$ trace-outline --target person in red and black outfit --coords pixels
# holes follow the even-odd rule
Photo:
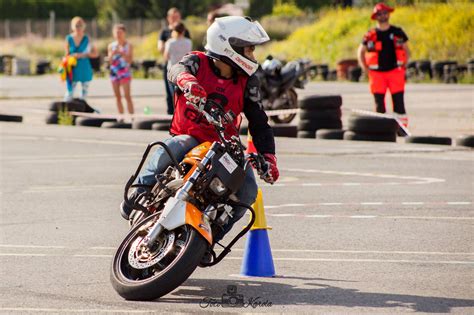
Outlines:
[[[370,19],[377,21],[377,27],[368,31],[365,35],[361,44],[358,50],[358,57],[359,63],[363,70],[368,73],[370,89],[374,96],[377,112],[382,113],[386,113],[385,100],[385,93],[388,88],[392,96],[393,106],[393,110],[395,114],[406,127],[408,124],[408,119],[406,113],[404,101],[405,75],[405,69],[409,56],[409,51],[407,43],[408,38],[404,31],[400,28],[389,24],[390,13],[395,10],[383,3],[377,3],[374,8]]]

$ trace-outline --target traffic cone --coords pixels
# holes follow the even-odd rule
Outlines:
[[[253,143],[252,137],[248,131],[248,136],[247,134],[248,139],[248,143],[246,153],[248,154],[253,153],[257,153],[257,151]]]
[[[272,228],[267,226],[264,211],[262,192],[259,187],[256,201],[252,206],[255,212],[256,216],[255,222],[249,232],[244,251],[244,255],[241,270],[241,275],[245,276],[264,277],[271,277],[275,276],[275,271],[268,234],[267,230]]]

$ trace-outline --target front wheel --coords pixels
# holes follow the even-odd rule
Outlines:
[[[201,235],[190,226],[184,225],[172,231],[163,231],[148,251],[140,246],[148,232],[159,218],[160,213],[156,213],[136,224],[122,242],[114,256],[111,269],[111,283],[119,295],[128,300],[154,300],[172,291],[184,282],[196,268],[201,260],[207,248],[207,243]]]
[[[280,96],[282,99],[281,105],[275,107],[274,110],[287,109],[294,109],[298,108],[298,100],[296,91],[294,89],[290,89]],[[296,113],[287,113],[289,114],[284,114],[272,116],[269,118],[277,124],[285,124],[289,123],[296,117]]]

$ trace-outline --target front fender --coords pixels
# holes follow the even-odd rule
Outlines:
[[[212,244],[212,234],[210,225],[208,221],[204,219],[204,214],[200,211],[192,204],[173,197],[170,197],[166,204],[162,214],[157,222],[160,224],[166,229],[170,231],[182,225],[187,224],[191,226],[203,236],[207,240],[209,244]]]

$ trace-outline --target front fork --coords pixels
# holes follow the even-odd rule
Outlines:
[[[185,201],[189,198],[189,193],[193,187],[196,181],[211,160],[215,154],[214,147],[220,145],[215,142],[211,147],[202,160],[195,169],[193,173],[182,187],[176,193],[175,198],[179,200]],[[154,244],[156,240],[163,230],[164,228],[161,223],[163,218],[160,217],[155,225],[154,224],[145,237],[141,245],[149,248],[151,244]],[[172,212],[167,216],[171,216],[174,214]]]

